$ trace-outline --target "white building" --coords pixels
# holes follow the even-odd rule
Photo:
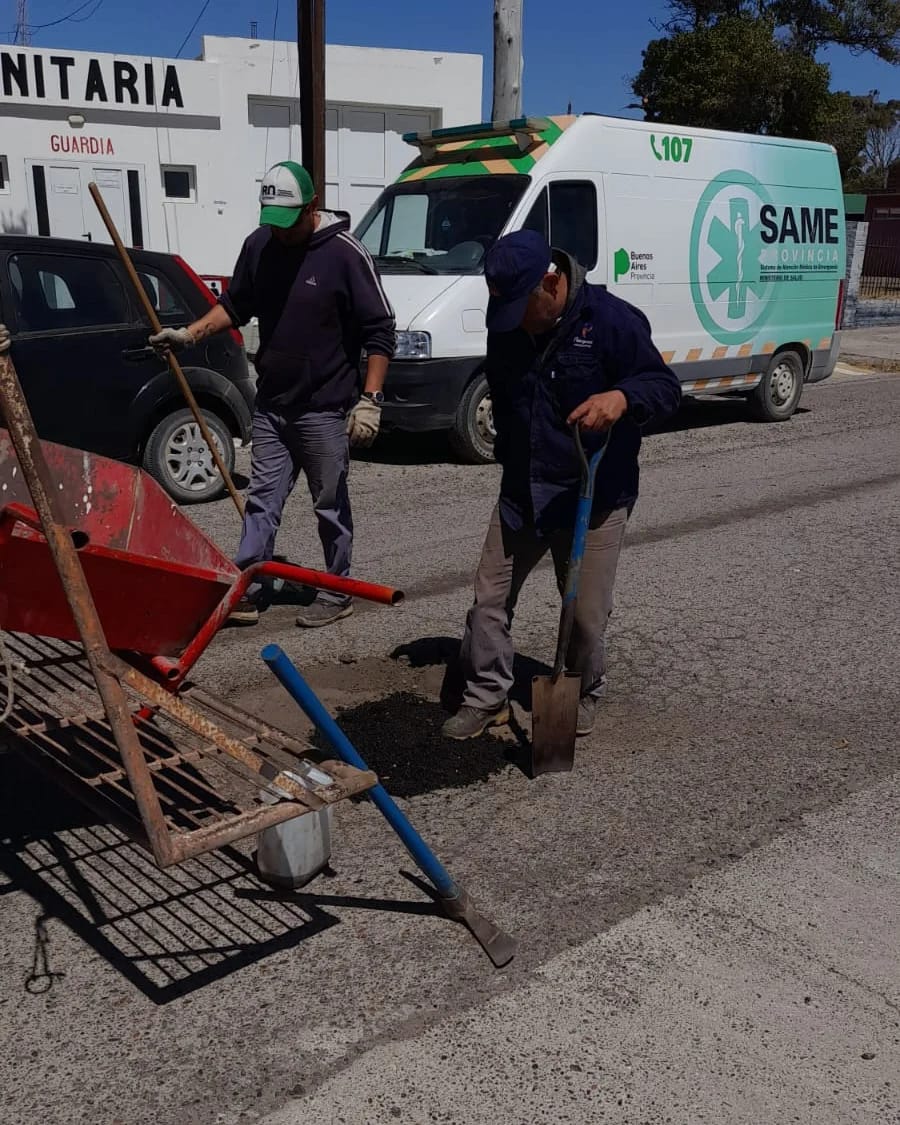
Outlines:
[[[203,275],[229,275],[243,239],[256,223],[258,184],[267,167],[283,159],[300,159],[298,59],[294,43],[204,36],[201,59],[194,61],[11,47],[0,48],[0,231],[108,240],[87,188],[95,180],[127,244],[180,254]],[[347,210],[355,221],[416,153],[402,141],[402,133],[480,120],[483,59],[476,55],[330,46],[326,47],[327,151],[326,206]]]

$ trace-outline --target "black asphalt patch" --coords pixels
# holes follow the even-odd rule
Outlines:
[[[442,789],[458,789],[483,781],[507,768],[516,755],[516,743],[489,733],[463,743],[442,737],[441,728],[448,716],[441,705],[408,692],[400,692],[390,696],[339,711],[337,718],[342,728],[363,758],[393,796],[408,798]],[[327,745],[319,735],[314,742],[325,751]],[[498,733],[510,736],[509,728],[498,728]]]

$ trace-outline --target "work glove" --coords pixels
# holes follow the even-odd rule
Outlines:
[[[11,343],[11,337],[8,329],[4,324],[0,323],[0,354],[3,354],[9,351]]]
[[[347,432],[351,446],[357,447],[366,447],[371,446],[379,432],[381,413],[381,406],[370,399],[362,396],[350,413],[347,420]]]
[[[196,342],[188,327],[182,328],[164,328],[159,334],[149,336],[149,343],[159,356],[165,358],[170,351],[177,352],[193,346]]]

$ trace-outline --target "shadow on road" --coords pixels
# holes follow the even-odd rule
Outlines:
[[[398,647],[391,654],[391,658],[408,664],[414,668],[445,666],[445,672],[440,695],[442,708],[450,712],[455,711],[461,703],[464,685],[459,659],[460,643],[458,639],[443,636],[421,638]],[[546,675],[552,670],[549,664],[515,653],[513,669],[514,683],[509,696],[510,700],[528,711],[532,709],[532,681],[535,676]]]
[[[279,951],[292,948],[341,922],[327,907],[342,907],[404,913],[435,913],[435,908],[426,902],[311,894],[273,893],[256,878],[251,859],[234,849],[222,849],[162,872],[145,851],[64,794],[16,755],[0,755],[0,877],[0,898],[19,892],[29,895],[39,909],[34,925],[34,949],[26,956],[12,950],[7,929],[7,956],[21,959],[23,992],[49,992],[62,974],[55,964],[46,922],[57,918],[152,1002],[162,1005],[212,984]]]

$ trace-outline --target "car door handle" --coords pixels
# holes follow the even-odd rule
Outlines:
[[[121,353],[122,358],[127,362],[142,362],[155,357],[156,353],[154,349],[150,346],[146,346],[138,348],[123,349]]]

